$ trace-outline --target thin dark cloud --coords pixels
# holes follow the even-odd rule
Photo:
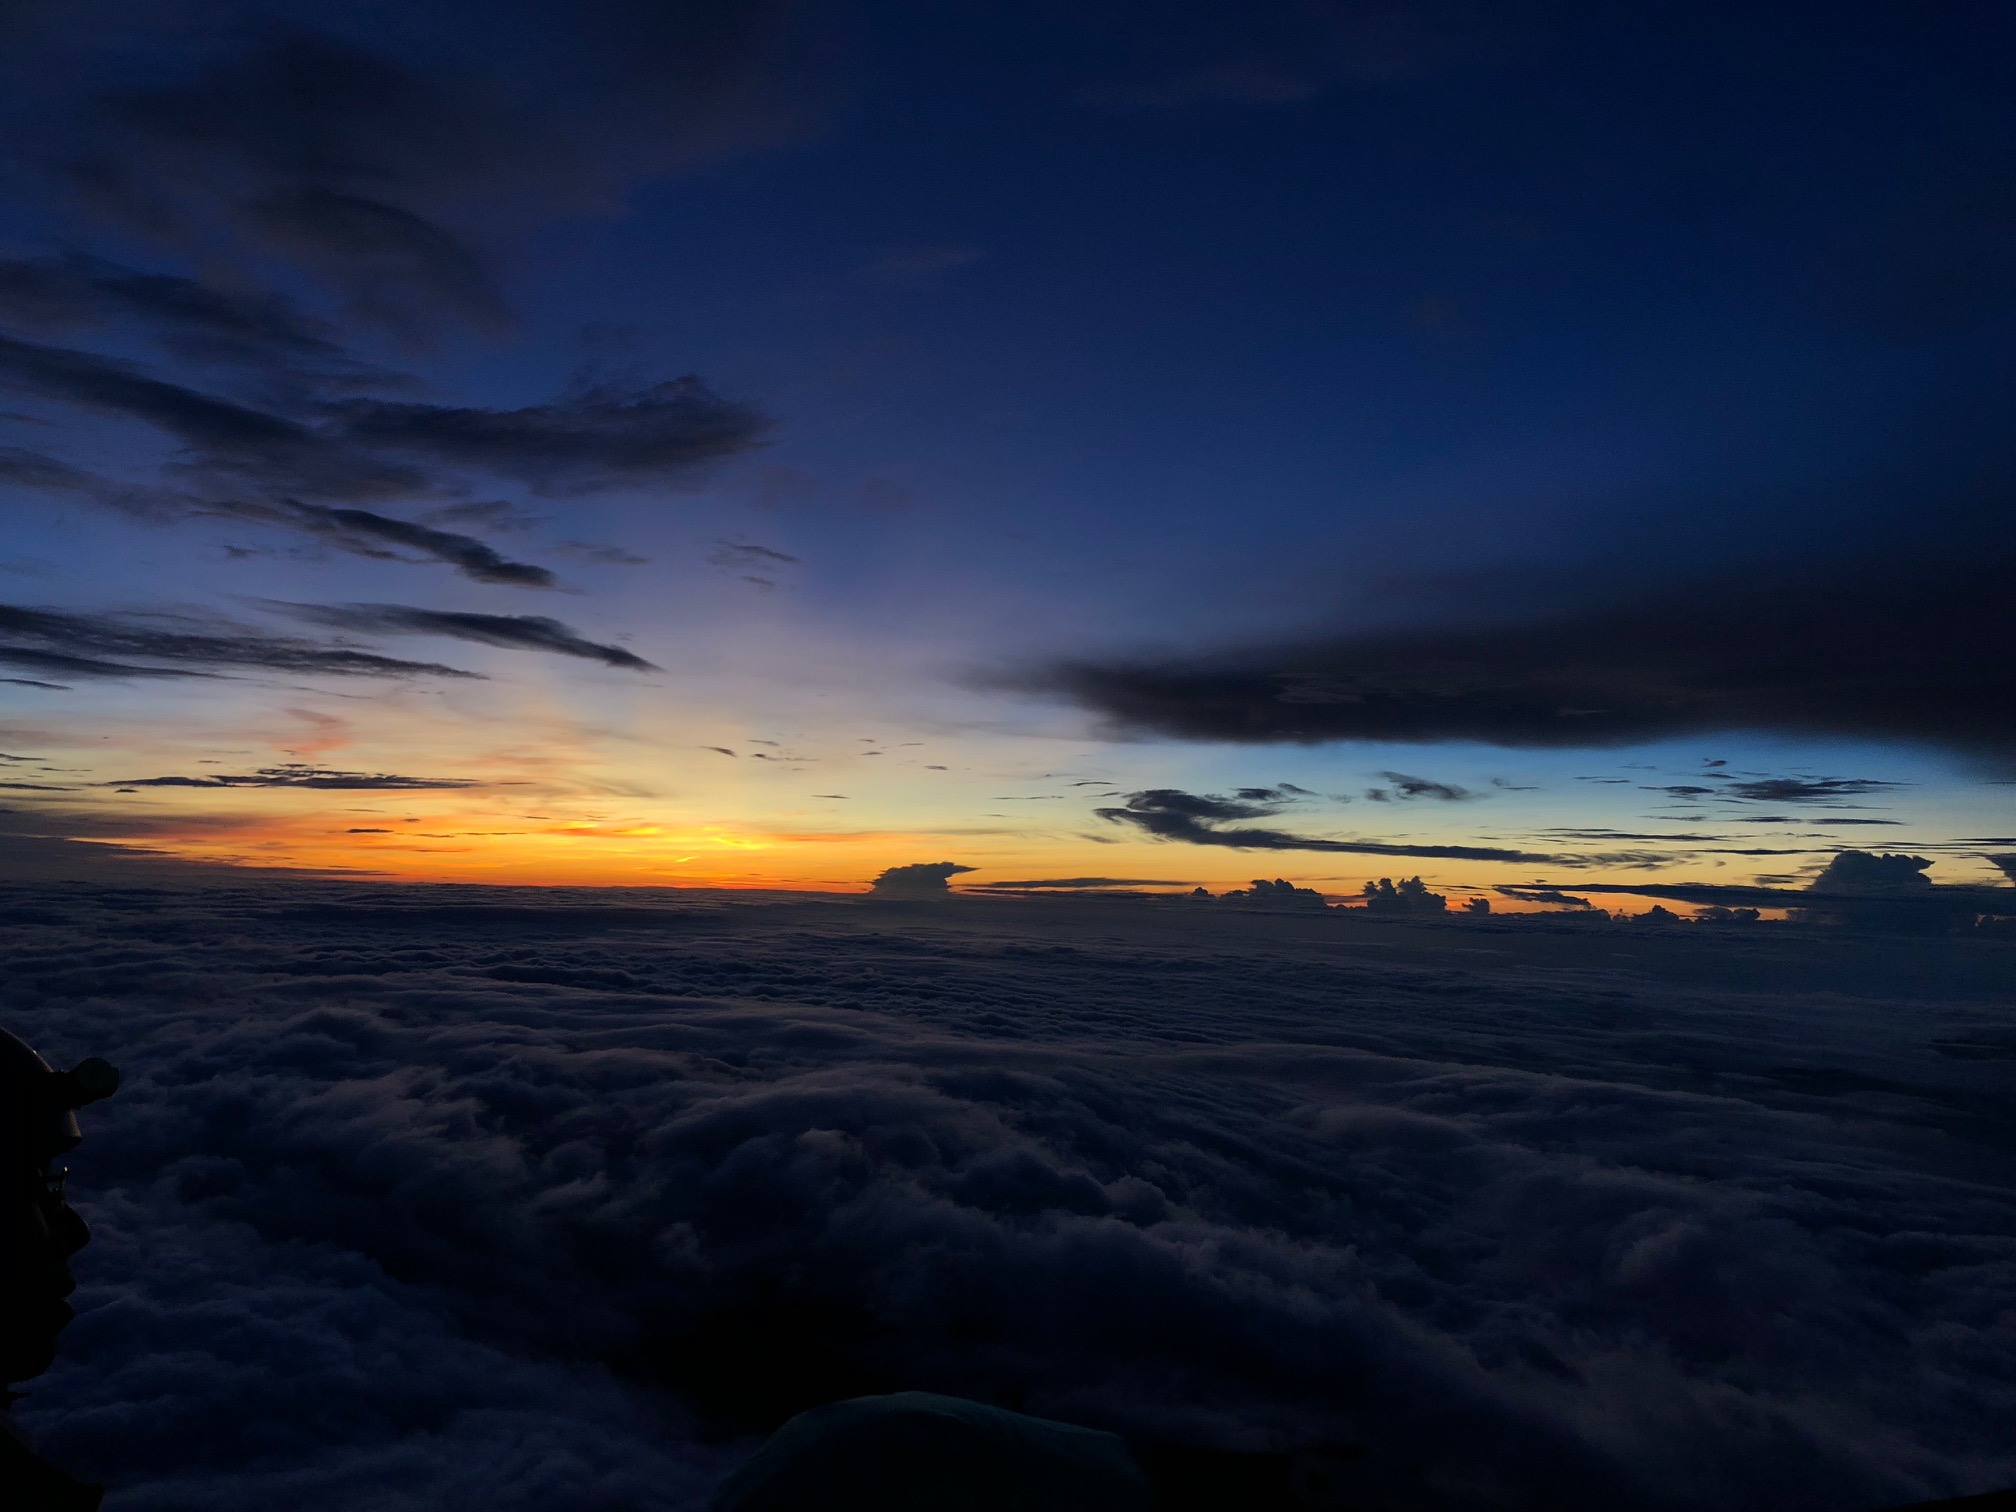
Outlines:
[[[258,632],[244,627],[174,615],[88,614],[0,605],[0,663],[91,678],[181,677],[213,675],[216,668],[248,668],[297,674],[399,678],[415,676],[469,678],[479,675],[437,663],[402,660],[353,649]]]
[[[1072,890],[1143,886],[1172,887],[1191,886],[1191,882],[1166,879],[1091,877],[1062,878],[998,881],[973,884],[974,890]]]
[[[0,483],[52,493],[80,493],[85,491],[90,475],[43,453],[16,447],[0,447]]]
[[[1456,845],[1428,845],[1320,838],[1253,826],[1220,827],[1231,822],[1271,816],[1283,811],[1279,801],[1252,801],[1245,798],[1194,794],[1174,789],[1153,789],[1128,794],[1122,807],[1102,807],[1093,812],[1106,821],[1133,827],[1157,839],[1247,850],[1287,850],[1418,858],[1499,861],[1560,861],[1559,856],[1506,848]]]
[[[1693,832],[1669,833],[1629,832],[1603,828],[1559,827],[1538,832],[1550,838],[1589,841],[1601,840],[1624,841],[1656,841],[1709,844],[1726,841],[1729,837],[1720,835]]]
[[[1855,885],[1851,874],[1851,886],[1813,884],[1805,887],[1688,882],[1662,883],[1574,882],[1576,893],[1642,896],[1697,904],[1805,909],[1887,910],[1899,917],[1925,916],[1938,917],[1974,913],[2008,916],[2016,915],[2016,887],[1935,884],[1921,877],[1917,886],[1899,883],[1893,875],[1884,879],[1888,885]],[[1538,881],[1530,887],[1546,889],[1554,885]]]
[[[1747,801],[1801,803],[1827,803],[1850,797],[1876,793],[1906,785],[1895,781],[1827,777],[1813,778],[1785,777],[1735,782],[1721,791],[1727,796]]]
[[[312,605],[275,603],[268,606],[295,618],[324,627],[376,635],[422,634],[443,636],[509,649],[541,651],[600,662],[608,666],[638,671],[660,671],[655,665],[620,647],[592,642],[557,620],[543,617],[432,610],[393,604]]]
[[[1914,741],[1999,756],[2016,751],[2016,562],[1991,538],[1969,540],[1947,560],[1899,561],[1886,570],[1786,573],[1784,582],[1704,584],[1684,594],[1649,590],[1634,599],[1472,627],[1358,633],[1187,656],[1073,659],[994,680],[998,684],[1066,698],[1099,717],[1111,733],[1217,742],[1478,741],[1508,747],[1607,747],[1687,734],[1742,731]]]
[[[168,775],[122,779],[101,786],[139,788],[249,789],[291,788],[340,791],[361,790],[418,791],[455,790],[485,786],[474,779],[430,778],[394,774],[350,772],[296,764],[285,764],[245,774]]]
[[[357,449],[333,445],[307,424],[151,375],[130,364],[76,349],[30,342],[0,335],[0,387],[108,417],[142,423],[172,438],[185,449],[181,470],[199,479],[253,481],[336,497],[363,497],[424,490],[427,481],[412,469],[380,461]]]
[[[1501,894],[1524,901],[1573,909],[1588,909],[1592,906],[1587,898],[1568,894],[1557,888],[1502,886],[1495,890]]]
[[[575,560],[598,566],[637,566],[648,565],[651,559],[622,547],[611,544],[566,540],[553,543],[554,550]]]
[[[336,328],[275,293],[216,287],[186,276],[138,269],[72,250],[56,256],[0,260],[0,322],[41,336],[65,336],[81,331],[142,329],[170,354],[184,361],[247,368],[286,388],[396,382],[397,376],[358,362],[345,349]]]
[[[350,501],[426,496],[449,491],[455,472],[473,471],[517,481],[542,492],[569,495],[615,486],[683,481],[706,465],[751,448],[761,439],[767,422],[749,405],[720,398],[693,376],[633,387],[601,386],[566,395],[545,404],[502,410],[357,397],[325,399],[303,407],[300,419],[206,393],[94,353],[0,336],[0,387],[108,417],[144,424],[175,440],[184,450],[175,468],[188,482],[218,493],[252,482],[289,496]]]
[[[123,484],[44,454],[18,448],[0,448],[0,484],[83,499],[156,524],[205,519],[226,520],[298,532],[329,548],[360,557],[379,560],[431,560],[450,565],[473,581],[545,589],[557,585],[555,575],[544,567],[507,558],[478,538],[356,507],[336,507],[287,499],[257,502],[203,499],[183,491]]]
[[[752,448],[761,440],[768,423],[753,407],[718,397],[697,376],[632,387],[597,387],[544,404],[503,411],[369,399],[349,400],[336,407],[335,429],[348,442],[513,479],[544,493],[573,494],[625,485],[660,483],[684,477],[705,465]]]
[[[777,564],[796,564],[801,559],[792,555],[753,543],[730,541],[717,542],[717,552],[710,559],[718,564],[735,566]]]
[[[1459,786],[1394,772],[1382,773],[1391,781],[1393,795],[1402,799],[1427,798],[1443,802],[1461,802],[1475,798],[1475,794]]]
[[[9,644],[0,639],[0,664],[86,679],[125,679],[205,677],[215,675],[187,668],[159,667],[117,662],[32,646]],[[21,684],[64,691],[64,685],[28,679],[17,679]],[[0,606],[0,625],[4,625],[8,612]],[[8,632],[0,627],[0,638]]]
[[[166,524],[193,517],[202,508],[192,496],[174,489],[118,482],[43,453],[22,448],[0,447],[0,487],[79,499],[154,524]]]
[[[334,507],[290,501],[272,503],[217,503],[201,507],[192,513],[298,530],[351,555],[388,560],[401,559],[401,550],[451,566],[474,582],[547,589],[556,585],[555,575],[545,567],[509,559],[476,537],[427,526],[356,507]]]

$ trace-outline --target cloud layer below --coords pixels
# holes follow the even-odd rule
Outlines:
[[[97,1232],[63,1362],[22,1409],[53,1455],[113,1483],[118,1512],[483,1505],[503,1512],[692,1507],[759,1430],[812,1401],[895,1386],[948,1390],[1084,1423],[1230,1449],[1361,1443],[1366,1489],[1459,1509],[1534,1505],[1838,1512],[2016,1480],[2004,1430],[2016,1403],[2006,1304],[2016,1273],[2007,1098],[2007,961],[1965,942],[1650,932],[1621,967],[1567,923],[1406,924],[1072,900],[659,906],[633,895],[299,883],[193,893],[101,886],[0,895],[6,1023],[57,1058],[104,1052],[127,1070],[127,1087],[94,1115],[72,1182]]]

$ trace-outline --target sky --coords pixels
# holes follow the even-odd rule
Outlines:
[[[1989,884],[2016,838],[2016,574],[2011,570],[2012,14],[1996,4],[1472,5],[531,4],[283,4],[0,3],[0,527],[0,819],[17,865],[81,866],[140,852],[233,866],[448,881],[858,889],[886,866],[950,860],[968,885],[1058,880],[1224,887],[1264,872],[1335,894],[1413,873],[1454,892],[1541,881],[1802,886],[1846,848],[1924,855],[1937,882]]]

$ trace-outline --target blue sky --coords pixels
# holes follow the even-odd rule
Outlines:
[[[1342,889],[1407,860],[1153,840],[1052,780],[1200,794],[1293,783],[1270,827],[1385,844],[1511,848],[1595,868],[1606,851],[1534,838],[1560,827],[1646,831],[1648,805],[1708,759],[1758,773],[1892,783],[1856,798],[1955,882],[1993,875],[1975,838],[2009,833],[2006,616],[2011,324],[2009,15],[1996,6],[1546,7],[1374,6],[505,6],[480,30],[455,6],[33,5],[8,14],[16,116],[3,232],[5,334],[343,439],[345,475],[174,433],[135,399],[83,401],[32,352],[9,369],[3,603],[82,618],[10,630],[21,657],[119,643],[125,671],[0,685],[7,749],[63,771],[68,791],[19,793],[35,837],[110,840],[218,860],[511,879],[847,885],[892,862],[957,858],[1006,872],[1238,881],[1260,866]],[[1572,710],[1624,685],[1635,713],[1599,742],[1440,714],[1405,744],[1344,719],[1283,739],[1248,705],[1314,668],[1422,710],[1532,693]],[[111,788],[198,764],[242,778],[283,764],[458,784],[355,790],[396,806],[392,838],[351,834],[332,786]],[[617,460],[593,410],[688,374],[705,386],[714,438]],[[1674,876],[1811,874],[1855,829],[1815,830],[1816,793],[1757,859],[1651,841]],[[313,672],[245,648],[280,637],[483,674]],[[456,633],[304,624],[302,606],[355,603],[509,621]],[[551,588],[482,578],[385,530],[417,525],[545,570]],[[227,357],[170,287],[288,317]],[[158,639],[170,614],[252,659],[202,664]],[[1409,864],[1457,887],[1523,880],[1533,863]],[[1468,790],[1466,799],[1366,800],[1391,770]],[[540,460],[512,450],[530,406],[554,406]],[[1196,704],[1205,674],[1239,682],[1242,714]],[[559,622],[591,651],[528,642],[527,617]],[[1582,669],[1576,629],[1632,649]],[[461,842],[423,847],[396,834],[410,820]],[[1783,653],[1772,603],[1804,626]],[[330,509],[395,523],[339,530]],[[665,399],[650,424],[699,423]]]

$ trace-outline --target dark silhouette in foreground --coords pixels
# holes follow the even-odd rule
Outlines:
[[[1156,1503],[1148,1480],[1117,1435],[930,1393],[905,1392],[832,1403],[795,1416],[717,1490],[712,1512],[835,1512],[872,1505],[880,1512],[933,1512],[952,1507],[988,1512],[1040,1507],[1052,1512],[1150,1512]]]
[[[1405,1478],[1358,1482],[1360,1448],[1341,1444],[1293,1453],[1234,1453],[1140,1440],[930,1392],[904,1391],[829,1403],[794,1416],[715,1490],[708,1512],[1045,1512],[1432,1512],[1445,1504]],[[2016,1490],[1893,1507],[1885,1512],[2016,1512]]]
[[[67,1299],[75,1285],[68,1260],[90,1240],[89,1228],[65,1200],[63,1169],[55,1163],[82,1139],[74,1110],[113,1093],[120,1074],[103,1059],[89,1058],[70,1071],[56,1072],[25,1043],[0,1029],[0,1271],[0,1383],[7,1406],[15,1400],[14,1384],[37,1377],[53,1363],[58,1335],[74,1314]],[[81,1483],[38,1457],[6,1420],[0,1418],[0,1505],[12,1512],[88,1512],[100,1505],[101,1490]]]

